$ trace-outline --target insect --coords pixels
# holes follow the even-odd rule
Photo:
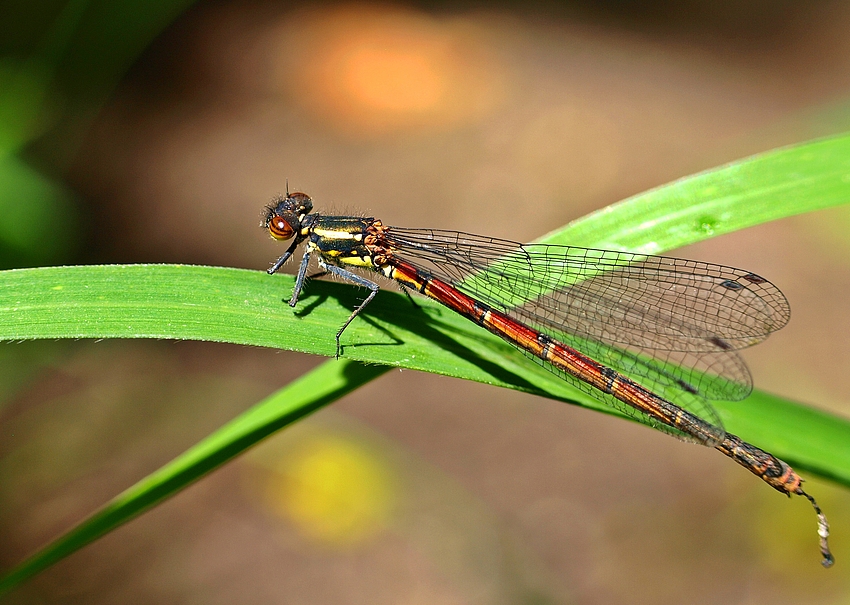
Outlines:
[[[828,545],[829,525],[816,500],[802,488],[802,479],[786,462],[724,430],[721,421],[708,400],[739,400],[752,391],[752,378],[737,350],[759,343],[788,322],[791,310],[785,296],[770,282],[754,273],[720,265],[668,257],[544,244],[526,244],[454,231],[392,227],[375,218],[314,214],[311,197],[301,192],[286,193],[266,208],[262,225],[274,239],[293,242],[268,270],[269,275],[278,271],[304,241],[306,245],[289,305],[294,307],[304,286],[310,258],[314,256],[323,272],[368,289],[369,293],[336,333],[337,357],[342,333],[378,293],[379,284],[350,270],[368,269],[438,302],[510,343],[553,373],[623,413],[677,437],[717,449],[784,494],[805,496],[816,512],[823,566],[829,567],[835,562]]]

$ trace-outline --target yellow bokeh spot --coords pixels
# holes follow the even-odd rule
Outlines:
[[[319,541],[339,545],[354,544],[369,538],[381,531],[389,521],[395,507],[397,492],[394,475],[383,458],[378,453],[364,444],[340,436],[323,434],[307,438],[276,464],[266,483],[267,502],[278,512],[291,519],[303,533]]]

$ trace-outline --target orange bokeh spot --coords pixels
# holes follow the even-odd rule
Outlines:
[[[358,48],[352,50],[344,60],[341,71],[343,88],[352,97],[367,107],[371,106],[378,111],[409,112],[422,112],[433,110],[441,101],[446,87],[445,76],[426,48],[411,48],[403,46],[391,48],[367,42]]]
[[[451,20],[439,20],[425,14],[397,8],[354,5],[305,12],[290,16],[281,34],[280,79],[290,97],[325,126],[360,136],[377,135],[436,128],[443,129],[470,123],[489,113],[502,96],[501,73],[482,43],[470,28]]]

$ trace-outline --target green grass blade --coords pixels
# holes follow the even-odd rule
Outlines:
[[[203,440],[185,453],[137,483],[113,499],[93,515],[16,567],[0,580],[0,594],[4,593],[61,559],[166,499],[273,433],[336,400],[387,371],[387,367],[365,365],[344,360],[326,362],[320,366],[256,405]]]
[[[197,266],[161,265],[133,265],[125,266],[84,266],[0,271],[0,339],[59,338],[159,338],[205,340],[272,347],[330,356],[335,354],[334,334],[363,295],[362,291],[340,283],[312,281],[294,312],[282,301],[291,291],[295,280],[289,275],[268,276],[264,272]],[[346,331],[343,341],[345,359],[431,372],[534,393],[610,413],[611,409],[517,353],[511,346],[454,313],[424,299],[415,308],[399,294],[384,291]],[[850,486],[850,423],[810,409],[788,425],[789,414],[740,403],[717,403],[728,429],[805,469],[815,470]],[[830,437],[822,427],[833,426],[838,433]],[[788,401],[784,410],[805,409]],[[792,444],[787,438],[789,425],[796,436]]]
[[[46,268],[0,272],[0,339],[69,338],[151,338],[194,339],[274,347],[330,356],[335,353],[334,335],[364,292],[343,284],[312,281],[294,312],[285,304],[294,284],[291,276],[268,276],[259,271],[176,265],[132,265]],[[850,137],[844,136],[771,152],[661,187],[594,214],[548,236],[544,241],[657,253],[751,225],[850,201]],[[415,309],[397,293],[383,292],[348,329],[343,340],[345,359],[380,365],[339,363],[326,366],[358,375],[351,384],[360,384],[394,366],[432,372],[529,392],[611,413],[608,408],[517,353],[512,347],[440,306],[423,300]],[[850,422],[785,400],[756,392],[746,404],[717,404],[728,429],[776,454],[801,469],[814,471],[850,486]],[[239,431],[243,416],[112,501],[107,507],[17,568],[0,585],[9,587],[181,488],[269,433]],[[310,393],[288,412],[296,419],[348,390],[340,389],[331,394]],[[301,378],[305,385],[314,380],[313,374]],[[108,518],[112,506],[123,512]],[[327,377],[316,382],[327,387]]]

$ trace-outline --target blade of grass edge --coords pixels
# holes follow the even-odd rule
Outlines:
[[[0,579],[0,594],[4,594],[26,580],[72,553],[173,495],[272,434],[331,403],[389,370],[388,366],[368,365],[346,360],[329,360],[260,402],[198,443],[178,457],[138,482],[108,502],[105,506],[15,567]]]

